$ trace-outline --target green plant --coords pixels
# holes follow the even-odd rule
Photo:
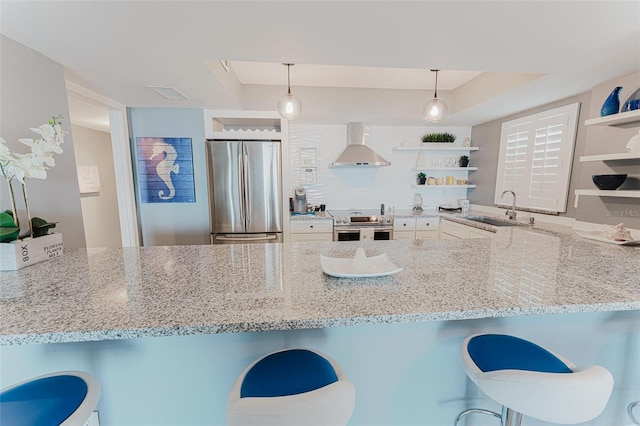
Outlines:
[[[426,179],[426,174],[422,172],[421,172],[417,174],[417,177],[420,179]]]
[[[440,142],[449,143],[453,143],[456,139],[456,135],[446,132],[441,133],[429,133],[422,136],[422,142],[427,143],[436,143]]]
[[[466,155],[462,155],[461,157],[460,155],[460,160],[463,161],[468,161],[469,159],[470,158]]]

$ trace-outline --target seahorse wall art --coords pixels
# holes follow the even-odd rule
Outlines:
[[[157,156],[164,154],[164,158],[156,165],[156,172],[165,184],[169,190],[169,194],[165,195],[165,190],[159,190],[158,193],[159,198],[166,200],[172,199],[175,195],[175,188],[172,181],[171,173],[179,174],[180,170],[179,164],[175,164],[178,154],[173,146],[161,140],[155,142],[152,148],[152,153],[148,159],[152,160]]]
[[[137,164],[140,199],[142,203],[195,203],[195,186],[191,138],[161,137],[136,137]]]

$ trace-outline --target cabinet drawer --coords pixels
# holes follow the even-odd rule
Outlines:
[[[440,229],[441,234],[447,234],[459,238],[469,238],[469,227],[449,221],[444,220],[441,224]]]
[[[333,222],[330,220],[298,220],[290,222],[290,233],[305,233],[328,232],[333,232]]]
[[[415,239],[415,235],[414,231],[394,231],[393,238],[395,240],[413,240]]]
[[[423,230],[421,231],[416,231],[415,236],[416,239],[427,240],[438,240],[439,238],[439,234],[438,230],[425,231]]]
[[[438,217],[424,217],[416,219],[416,231],[427,230],[437,230],[439,227],[440,221]]]
[[[415,229],[416,223],[416,219],[414,218],[394,218],[394,226],[393,224],[394,231],[414,231]]]
[[[311,242],[315,241],[326,242],[331,242],[333,239],[333,233],[291,233],[290,236],[290,242]]]

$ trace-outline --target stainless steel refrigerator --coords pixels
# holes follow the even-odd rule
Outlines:
[[[206,140],[208,173],[211,237],[212,243],[265,243],[282,241],[281,153],[280,141],[236,141]]]

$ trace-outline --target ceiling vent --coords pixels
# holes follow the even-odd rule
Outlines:
[[[189,98],[181,92],[174,88],[170,87],[160,86],[148,85],[147,87],[152,89],[168,99],[173,100],[188,100]]]

